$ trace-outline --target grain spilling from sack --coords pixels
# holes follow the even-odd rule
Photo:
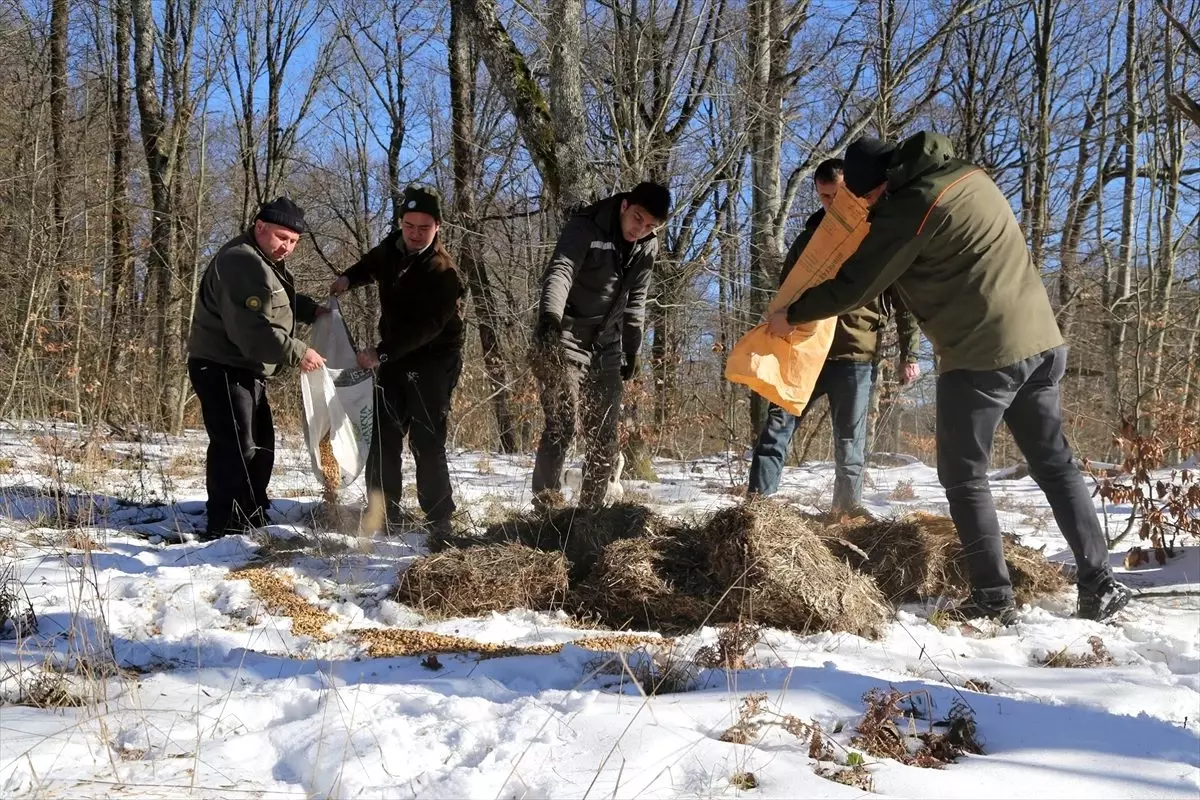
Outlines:
[[[336,502],[341,482],[341,474],[339,465],[333,453],[330,435],[327,431],[320,440],[319,445],[320,464],[323,484],[323,499],[328,503]]]

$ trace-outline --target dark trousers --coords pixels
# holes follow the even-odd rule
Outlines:
[[[211,535],[242,532],[267,523],[266,512],[269,504],[267,490],[274,463],[275,436],[271,411],[266,392],[266,379],[246,371],[199,359],[188,359],[189,378],[200,403],[203,421],[209,438],[206,463],[207,513],[207,532]]]
[[[567,357],[551,368],[535,365],[534,373],[538,380],[545,421],[536,456],[532,484],[534,494],[547,490],[560,490],[562,472],[568,452],[580,424],[584,435],[585,455],[579,505],[597,507],[603,504],[619,450],[618,427],[623,391],[621,374],[622,354],[618,348],[610,348],[593,354],[589,365]]]
[[[1003,553],[1001,534],[987,475],[995,431],[1003,419],[1028,464],[1029,472],[1047,498],[1059,528],[1075,556],[1079,586],[1088,591],[1102,588],[1111,578],[1106,544],[1093,503],[1064,434],[1060,409],[1060,382],[1066,368],[1067,352],[1065,345],[1000,369],[984,371],[952,370],[939,375],[937,385],[937,425],[938,471],[964,550],[975,597],[986,604],[1004,603],[1012,600],[1012,588]]]
[[[795,432],[814,401],[823,395],[828,397],[834,438],[835,474],[832,506],[834,510],[845,511],[859,504],[862,496],[868,410],[875,366],[868,362],[827,360],[817,380],[812,397],[801,416],[797,417],[772,404],[754,450],[749,479],[750,494],[771,495],[778,490],[786,458]]]
[[[385,364],[379,369],[375,400],[375,421],[366,473],[367,489],[381,491],[385,497],[387,522],[392,524],[401,523],[403,446],[406,438],[414,458],[418,502],[428,522],[446,522],[457,510],[453,498],[445,447],[452,396],[458,382],[462,367],[461,355],[454,354],[443,358],[430,359],[418,364]]]

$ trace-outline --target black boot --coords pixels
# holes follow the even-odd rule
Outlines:
[[[1097,590],[1093,591],[1080,588],[1078,594],[1077,618],[1099,621],[1107,620],[1123,609],[1132,599],[1131,589],[1111,578]]]

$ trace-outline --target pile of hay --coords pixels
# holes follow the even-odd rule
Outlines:
[[[424,613],[446,616],[467,616],[525,608],[533,610],[553,610],[562,606],[568,586],[567,563],[561,553],[541,551],[514,543],[475,546],[461,549],[452,548],[414,562],[400,577],[395,596],[398,601],[413,607]]]
[[[1019,604],[1030,603],[1040,598],[1053,596],[1065,590],[1069,583],[1060,565],[1047,560],[1041,551],[1020,544],[1006,536],[1004,543],[1004,552],[1013,588],[1015,601]]]
[[[733,588],[730,599],[742,619],[804,633],[823,631],[845,631],[872,638],[878,637],[892,610],[871,578],[857,573],[830,552],[816,527],[795,510],[768,500],[754,500],[717,512],[700,531],[702,550],[707,556],[710,578],[719,589]]]
[[[857,525],[831,527],[825,531],[824,538],[831,551],[855,569],[872,577],[887,598],[894,603],[918,602],[932,597],[963,598],[970,594],[970,583],[962,548],[954,523],[949,518],[921,512],[915,512],[902,518],[890,520],[876,520]],[[1067,585],[1058,566],[1047,561],[1041,553],[1006,538],[1004,548],[1016,599],[1020,605],[1059,592]]]
[[[656,531],[670,526],[642,505],[619,504],[611,507],[590,509],[569,507],[516,515],[509,519],[489,526],[484,535],[484,540],[490,542],[518,542],[530,548],[563,553],[568,559],[572,581],[582,581],[587,577],[605,546],[617,540],[652,537]]]
[[[685,528],[648,537],[616,540],[604,547],[587,579],[572,590],[572,599],[581,615],[594,614],[611,627],[620,628],[630,626],[671,631],[690,631],[710,620],[715,602],[709,598],[710,591],[695,559],[694,541]]]
[[[827,529],[825,536],[829,548],[856,570],[872,577],[886,597],[894,603],[914,602],[937,596],[960,597],[969,592],[969,583],[956,530],[950,519],[927,514],[916,513],[897,519],[872,520],[861,524]]]

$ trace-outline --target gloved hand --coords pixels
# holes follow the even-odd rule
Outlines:
[[[637,352],[629,352],[624,354],[624,360],[621,372],[622,381],[628,381],[637,376],[639,369],[639,357]]]
[[[534,346],[546,352],[552,352],[561,345],[561,320],[551,314],[542,314],[534,329]]]

